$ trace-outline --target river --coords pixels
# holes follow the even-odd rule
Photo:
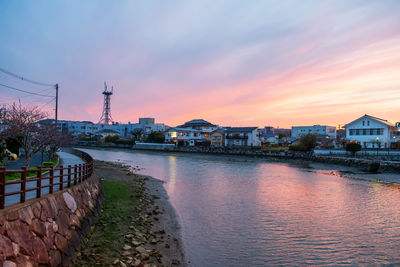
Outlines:
[[[298,265],[365,265],[400,264],[400,186],[349,178],[338,174],[325,166],[324,170],[293,163],[277,162],[243,157],[177,153],[81,149],[92,155],[95,159],[119,162],[142,168],[139,172],[165,181],[165,187],[172,203],[178,214],[182,230],[182,236],[186,254],[191,266],[257,266]],[[362,178],[363,174],[351,173],[354,178]]]

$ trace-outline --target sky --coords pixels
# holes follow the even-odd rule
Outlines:
[[[59,85],[59,119],[99,121],[102,112],[104,81],[115,88],[111,100],[112,118],[119,122],[137,122],[139,117],[155,117],[157,122],[173,126],[198,117],[222,126],[271,126],[283,128],[295,125],[343,125],[365,114],[383,118],[393,122],[400,121],[400,1],[337,0],[331,1],[238,0],[164,1],[73,1],[12,1],[0,0],[0,67],[29,79]],[[33,85],[0,72],[0,84],[48,96],[33,96],[0,85],[0,106],[18,101],[27,105],[37,105],[52,115],[54,111],[54,88]]]

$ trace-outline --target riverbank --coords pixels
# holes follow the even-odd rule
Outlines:
[[[95,161],[95,173],[101,178],[105,193],[105,203],[97,224],[91,231],[91,235],[85,242],[81,251],[77,253],[74,262],[74,266],[111,266],[187,266],[182,244],[179,225],[176,213],[170,203],[162,181],[146,176],[135,174],[126,166],[119,164],[101,161]]]

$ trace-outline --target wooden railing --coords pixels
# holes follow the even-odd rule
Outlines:
[[[82,182],[89,178],[93,172],[93,158],[88,154],[79,150],[68,148],[63,151],[76,155],[86,162],[83,164],[77,164],[73,166],[69,165],[66,167],[61,165],[57,167],[47,168],[43,168],[39,166],[34,170],[30,170],[25,167],[19,170],[7,170],[6,167],[0,167],[0,209],[4,209],[6,205],[6,197],[15,195],[19,195],[19,203],[25,202],[27,198],[26,195],[30,192],[36,192],[34,197],[39,198],[44,194],[51,193]],[[7,181],[6,178],[7,174],[20,174],[21,179]],[[14,187],[11,185],[16,185],[20,190],[12,191],[6,189],[8,188]]]

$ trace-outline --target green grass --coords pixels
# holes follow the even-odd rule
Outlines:
[[[78,255],[75,261],[75,266],[94,266],[96,263],[102,266],[108,266],[112,265],[113,260],[120,257],[120,253],[125,242],[124,233],[128,232],[130,224],[132,226],[132,217],[135,213],[135,204],[137,200],[133,193],[134,189],[132,184],[128,182],[118,181],[102,181],[105,195],[105,201],[103,207],[103,211],[99,217],[98,221],[91,233],[90,237],[83,245],[80,255]]]
[[[59,157],[57,154],[56,157],[53,159],[49,161],[45,162],[43,162],[43,167],[45,168],[49,168],[53,166],[57,166],[59,162]],[[10,173],[6,174],[6,181],[15,180],[21,179],[21,173]],[[38,171],[28,171],[27,173],[27,177],[36,176],[37,172]],[[37,167],[32,167],[28,169],[31,170],[37,170]],[[44,174],[48,172],[49,171],[42,171],[42,174]]]

